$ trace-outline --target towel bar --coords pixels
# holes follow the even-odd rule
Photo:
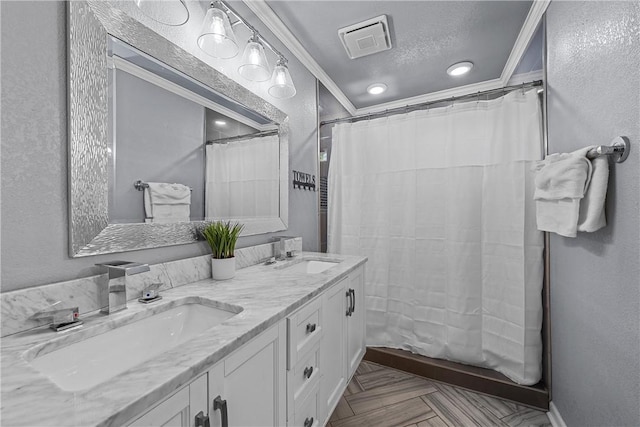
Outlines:
[[[149,187],[149,184],[140,180],[138,180],[134,182],[134,188],[138,190],[139,191],[144,191],[144,189]],[[190,191],[192,191],[194,190],[190,187],[189,186]]]
[[[616,163],[621,163],[625,161],[629,154],[630,144],[628,138],[623,136],[618,136],[612,140],[611,145],[607,146],[599,146],[591,150],[587,153],[587,157],[590,159],[605,155],[611,155]]]

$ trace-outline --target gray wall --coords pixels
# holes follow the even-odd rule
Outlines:
[[[94,264],[119,258],[141,262],[156,263],[209,253],[205,243],[200,243],[118,254],[75,259],[68,257],[66,83],[66,12],[64,2],[15,2],[1,1],[1,81],[2,101],[1,136],[1,226],[2,292],[97,274]],[[233,3],[238,12],[255,25],[261,33],[289,58],[289,66],[298,91],[294,98],[280,101],[268,100],[290,116],[290,169],[317,174],[317,115],[315,79],[241,3]],[[289,230],[280,234],[303,236],[304,250],[318,250],[317,193],[292,189],[290,183]],[[241,238],[238,247],[264,243],[275,234]]]
[[[116,130],[115,149],[115,173],[110,174],[109,219],[115,223],[144,222],[145,214],[142,192],[134,188],[133,183],[139,179],[148,182],[158,182],[179,183],[192,188],[190,211],[192,220],[204,220],[204,202],[205,158],[204,151],[205,111],[204,107],[146,81],[120,70],[116,70],[115,99]]]
[[[552,400],[568,426],[640,426],[640,232],[639,228],[640,170],[640,2],[569,2],[553,1],[547,11],[549,152],[568,152],[586,145],[607,144],[617,135],[628,135],[633,146],[626,163],[612,164],[606,204],[608,227],[594,233],[581,233],[574,239],[551,235]]]

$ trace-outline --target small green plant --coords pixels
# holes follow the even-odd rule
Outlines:
[[[202,230],[202,234],[207,241],[211,249],[213,258],[221,259],[234,257],[235,246],[238,238],[244,226],[238,223],[233,224],[229,221],[227,222],[217,221],[209,224]]]

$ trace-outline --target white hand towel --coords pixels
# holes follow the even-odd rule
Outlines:
[[[589,186],[592,172],[591,162],[586,158],[586,154],[592,147],[586,147],[571,153],[549,155],[545,160],[537,162],[532,169],[536,171],[534,199],[536,200],[536,215],[538,230],[553,232],[566,237],[575,237],[577,233],[577,227],[580,209],[580,202]]]
[[[160,222],[164,223],[171,222],[186,222],[190,221],[190,205],[191,193],[190,188],[181,184],[156,183],[150,182],[148,187],[144,192],[144,203],[146,218],[146,222]]]
[[[583,232],[594,232],[606,226],[605,207],[605,200],[607,191],[609,171],[609,164],[607,156],[601,156],[591,160],[592,168],[592,174],[590,182],[584,197],[580,202],[580,209],[577,230]]]
[[[148,182],[151,199],[152,204],[190,204],[191,193],[190,188],[184,185],[173,183],[175,184]]]

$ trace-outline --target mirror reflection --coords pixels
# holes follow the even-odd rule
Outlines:
[[[142,223],[164,223],[224,219],[278,218],[280,214],[280,140],[276,123],[215,92],[187,76],[161,63],[117,39],[111,37],[109,45],[111,91],[109,103],[111,126],[109,154],[109,222],[113,224]]]

